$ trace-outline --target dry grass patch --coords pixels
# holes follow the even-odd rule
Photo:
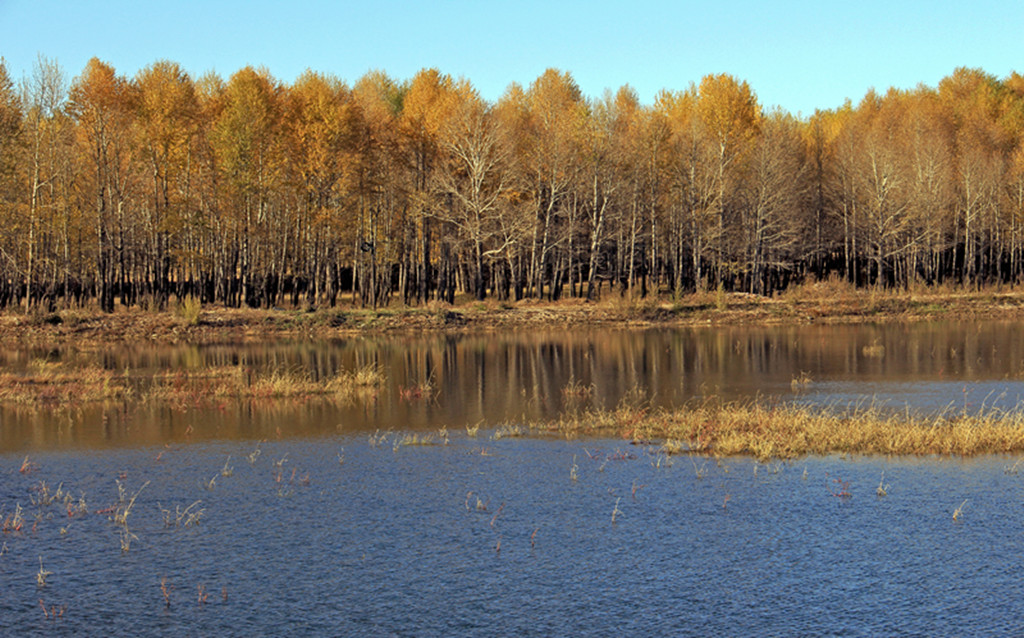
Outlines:
[[[895,413],[872,407],[841,412],[797,406],[750,403],[720,404],[708,402],[700,405],[671,411],[653,410],[624,404],[613,410],[591,411],[576,415],[568,414],[555,421],[533,425],[535,429],[574,435],[614,435],[637,441],[661,440],[664,451],[672,453],[695,453],[719,456],[748,455],[761,459],[790,458],[811,454],[852,453],[859,454],[968,456],[992,453],[1018,453],[1024,450],[1024,412],[994,412],[981,415],[935,416],[931,417]]]
[[[34,360],[28,366],[24,373],[0,372],[0,403],[59,405],[108,400],[122,400],[131,398],[133,393],[124,375],[93,365],[80,366]]]
[[[129,382],[128,372],[117,373],[98,366],[46,362],[41,360],[31,362],[24,373],[0,372],[0,404],[15,406],[62,406],[101,401],[124,401],[165,402],[180,407],[201,407],[227,400],[256,400],[301,399],[317,397],[339,401],[373,400],[384,384],[384,374],[378,368],[370,366],[315,380],[308,372],[297,370],[257,372],[239,366],[165,372],[154,375],[141,392],[136,390],[140,383],[139,379]]]
[[[376,396],[384,382],[384,374],[375,367],[366,367],[351,371],[345,371],[329,377],[315,379],[305,371],[293,370],[278,370],[262,373],[255,372],[239,365],[201,370],[181,370],[157,375],[152,386],[145,396],[145,400],[159,402],[163,401],[179,404],[205,404],[212,401],[231,399],[299,399],[317,397],[341,401],[356,400],[369,400]]]

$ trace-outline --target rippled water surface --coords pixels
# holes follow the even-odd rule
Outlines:
[[[1020,536],[1024,522],[1024,476],[1013,474],[1012,459],[876,459],[810,458],[784,464],[670,458],[614,441],[491,440],[484,433],[453,436],[449,445],[399,446],[357,435],[265,442],[251,464],[254,446],[235,442],[35,455],[33,472],[19,474],[20,456],[1,457],[5,511],[20,502],[30,523],[20,532],[3,533],[4,553],[0,559],[0,623],[6,632],[78,632],[84,635],[638,635],[962,635],[968,628],[1019,634],[1024,601]],[[69,518],[62,505],[31,505],[41,481],[85,497],[89,512]],[[145,484],[127,520],[133,538],[127,552],[106,509],[118,502],[118,479],[129,498]],[[203,516],[197,526],[168,527],[161,510],[175,511],[197,501]],[[41,606],[67,606],[57,620],[46,619]],[[49,575],[43,588],[35,582],[41,559]],[[875,493],[880,480],[889,487],[884,498]],[[169,606],[160,590],[162,579],[169,591]]]
[[[40,356],[101,364],[139,377],[160,369],[240,364],[258,369],[304,368],[319,376],[374,363],[389,379],[376,400],[346,406],[319,402],[229,405],[208,411],[115,405],[68,410],[7,409],[0,414],[0,524],[20,511],[21,527],[0,532],[0,635],[511,635],[1018,635],[1024,627],[1021,533],[1024,529],[1024,463],[1010,457],[944,458],[811,457],[784,464],[669,456],[617,440],[562,440],[501,436],[500,426],[555,415],[576,398],[565,387],[589,386],[585,404],[612,405],[637,389],[657,405],[680,405],[712,394],[732,398],[767,396],[814,403],[880,401],[926,410],[1012,408],[1020,401],[1024,345],[1017,325],[990,323],[699,331],[635,331],[406,338],[235,348],[154,348],[101,352],[5,352],[0,363],[13,370]],[[427,381],[434,390],[426,399],[403,398],[402,389]],[[126,530],[112,519],[135,495]],[[432,434],[431,445],[412,445],[406,434]],[[474,437],[464,427],[481,424]]]

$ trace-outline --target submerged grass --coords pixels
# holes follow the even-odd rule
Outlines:
[[[614,435],[636,442],[660,441],[662,450],[669,453],[687,453],[720,456],[749,455],[762,460],[837,453],[896,455],[929,455],[968,456],[992,453],[1018,453],[1024,450],[1024,411],[992,411],[976,415],[959,414],[921,415],[898,413],[874,406],[841,410],[790,405],[769,405],[752,401],[743,403],[708,403],[675,410],[650,410],[646,406],[626,403],[612,410],[597,410],[577,414],[567,413],[557,420],[530,425],[535,430],[572,435]]]

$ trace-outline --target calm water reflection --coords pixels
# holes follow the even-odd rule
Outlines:
[[[130,370],[142,385],[146,376],[160,370],[240,365],[259,370],[302,369],[317,377],[372,364],[383,369],[389,381],[376,400],[366,404],[342,406],[321,403],[229,406],[213,411],[172,411],[165,408],[109,406],[51,413],[12,409],[1,412],[0,450],[155,443],[179,438],[189,427],[196,438],[258,438],[386,429],[427,429],[547,418],[558,414],[570,400],[577,405],[615,406],[627,393],[639,392],[659,406],[676,406],[711,396],[733,399],[767,397],[816,403],[844,403],[875,400],[892,406],[931,410],[1014,406],[1024,398],[1024,340],[1020,323],[968,322],[891,325],[819,326],[669,330],[588,330],[460,336],[412,336],[231,347],[134,346],[89,353],[75,350],[3,352],[0,365],[14,370],[39,357],[98,364],[113,370]],[[431,397],[404,400],[401,389],[426,383],[432,387]],[[563,392],[571,383],[593,389],[583,399]],[[793,380],[808,378],[810,383],[795,389]]]

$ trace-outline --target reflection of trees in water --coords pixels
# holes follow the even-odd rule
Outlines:
[[[819,381],[943,381],[1016,378],[1024,369],[1024,342],[1014,324],[998,322],[866,325],[816,325],[791,327],[630,330],[528,331],[473,335],[408,335],[332,341],[232,346],[129,346],[97,352],[7,352],[2,357],[3,364],[16,366],[42,356],[145,376],[168,370],[241,366],[257,371],[298,370],[317,380],[370,365],[382,369],[387,379],[375,401],[339,404],[317,400],[234,402],[212,410],[179,410],[150,406],[88,406],[54,412],[20,409],[4,409],[0,449],[12,450],[22,446],[83,447],[178,441],[191,424],[194,438],[258,439],[294,436],[323,436],[341,432],[450,428],[455,430],[482,422],[487,426],[552,417],[565,408],[614,407],[624,397],[639,390],[653,405],[680,405],[712,395],[726,399],[790,394],[794,379],[807,379],[811,389]],[[401,389],[426,387],[429,391],[403,397]],[[587,387],[587,393],[565,392],[571,387]]]

